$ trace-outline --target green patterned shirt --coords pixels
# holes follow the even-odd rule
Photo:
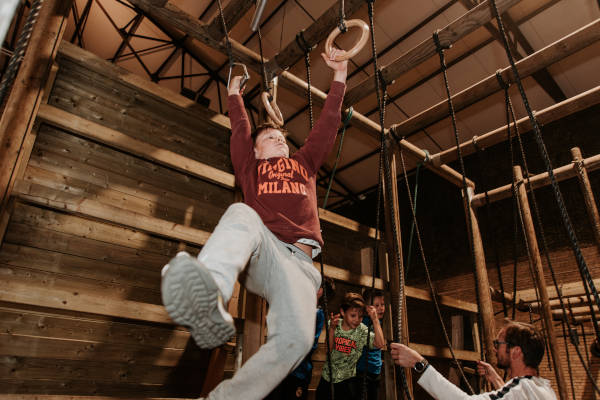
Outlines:
[[[356,376],[356,366],[367,340],[368,328],[362,322],[357,328],[346,331],[341,328],[342,320],[340,319],[334,335],[334,348],[330,351],[331,362],[333,373],[333,382],[337,383]],[[329,363],[326,361],[323,369],[322,376],[325,380],[330,381]],[[373,348],[374,332],[370,331],[370,348]]]

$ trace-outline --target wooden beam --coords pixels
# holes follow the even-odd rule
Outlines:
[[[223,14],[227,28],[230,32],[232,29],[246,13],[256,2],[253,0],[230,0],[223,10]],[[218,41],[222,40],[225,36],[222,27],[222,22],[221,17],[218,13],[208,25],[206,31],[208,35]]]
[[[209,237],[210,233],[180,224],[126,210],[87,198],[63,196],[64,192],[25,181],[18,181],[15,185],[14,192],[16,196],[24,201],[81,216],[89,217],[122,225],[170,239],[183,241],[192,244],[202,246]]]
[[[576,173],[584,199],[587,212],[590,219],[597,246],[600,246],[600,217],[596,203],[595,197],[592,190],[585,162],[583,159],[581,151],[578,147],[573,147],[571,152]]]
[[[544,125],[560,119],[572,114],[586,109],[595,105],[600,104],[600,85],[576,96],[570,98],[560,103],[553,105],[538,112],[534,111],[536,119],[540,125]],[[460,144],[460,146],[463,157],[475,153],[478,148],[485,148],[503,142],[507,139],[507,127],[506,125],[479,136],[475,137],[475,141],[470,139]],[[457,153],[456,146],[431,156],[431,162],[434,164],[444,164],[457,160]],[[517,120],[517,126],[521,134],[531,131],[531,124],[528,116]],[[514,123],[511,123],[511,129],[514,133]]]
[[[17,161],[24,139],[33,126],[37,109],[42,100],[45,85],[51,70],[54,59],[67,23],[66,17],[71,7],[72,0],[63,1],[55,0],[48,0],[42,6],[37,21],[33,28],[32,34],[19,71],[15,78],[15,84],[8,98],[0,120],[0,213],[6,205],[11,193]]]
[[[495,350],[493,346],[493,341],[496,335],[494,313],[490,292],[489,280],[488,276],[483,244],[476,214],[474,209],[469,204],[465,202],[466,207],[465,214],[466,218],[471,220],[467,222],[467,226],[470,226],[470,242],[472,246],[473,256],[475,263],[475,269],[476,289],[478,292],[484,347],[486,361],[494,366],[497,360]],[[468,196],[471,196],[471,189],[468,189]]]
[[[489,204],[512,196],[512,184],[508,184],[494,189],[487,192],[488,196]],[[552,170],[558,182],[577,176],[577,168],[575,164],[568,164]],[[550,179],[548,173],[545,172],[540,174],[534,175],[529,178],[530,184],[532,189],[538,189],[550,185]],[[583,160],[583,164],[588,171],[596,170],[600,168],[600,154],[595,156],[590,157]],[[472,197],[472,206],[477,207],[484,206],[487,202],[485,193],[479,193]],[[527,190],[529,190],[529,185],[527,185]]]
[[[600,18],[593,22],[541,49],[516,63],[520,76],[525,77],[551,65],[572,54],[600,40]],[[395,125],[390,128],[400,137],[409,135],[427,127],[448,116],[448,104],[446,99],[431,107]],[[495,74],[488,77],[452,96],[453,104],[457,112],[502,89]],[[509,84],[515,81],[509,65],[500,71],[503,81]]]
[[[303,36],[306,42],[310,46],[314,46],[326,39],[331,31],[339,22],[339,13],[340,7],[337,1],[328,9],[311,25],[303,31]],[[304,51],[295,40],[289,44],[269,61],[266,66],[267,72],[273,75],[278,75],[287,70],[304,57]],[[365,0],[346,0],[344,3],[344,12],[346,16],[350,16],[359,10],[365,4]]]
[[[233,188],[235,181],[233,175],[171,151],[153,145],[131,137],[120,132],[49,105],[41,105],[38,114],[38,118],[47,123],[73,133],[108,145],[155,162],[172,167],[178,170],[220,185],[227,188]]]
[[[463,37],[472,32],[493,18],[493,16],[489,1],[484,1],[477,6],[470,10],[468,12],[439,31],[439,38],[442,46],[449,46]],[[384,80],[388,85],[392,84],[395,79],[435,55],[437,51],[433,38],[429,38],[404,54],[390,64],[380,69]],[[375,84],[373,78],[367,78],[347,92],[344,102],[344,107],[348,107],[359,102],[362,99],[375,92]],[[497,0],[496,4],[501,14],[521,0]]]
[[[581,296],[585,296],[585,291],[580,280],[575,282],[571,282],[560,285],[560,289],[562,297]],[[533,302],[537,300],[535,292],[535,289],[528,289],[526,290],[522,290],[517,292],[518,299],[528,303]],[[547,287],[548,294],[550,299],[557,298],[556,289],[552,286]],[[595,286],[600,286],[600,278],[593,280]]]
[[[565,400],[569,398],[566,389],[566,381],[559,353],[557,340],[554,330],[552,314],[549,304],[549,295],[547,289],[542,263],[531,213],[520,166],[513,167],[513,174],[518,191],[518,203],[524,227],[524,231],[528,245],[529,254],[533,262],[533,273],[542,306],[543,322],[546,332],[553,362],[555,375],[559,392],[560,399]]]
[[[438,295],[437,301],[440,305],[472,313],[478,313],[478,308],[476,304],[470,303],[450,296],[442,295]],[[406,296],[415,299],[426,301],[433,301],[431,294],[429,291],[413,287],[406,286],[405,290],[406,292]]]
[[[411,343],[408,345],[422,355],[428,357],[447,359],[451,359],[453,358],[449,348],[423,344]],[[472,351],[453,349],[455,354],[456,358],[460,360],[471,361],[480,361],[481,357],[479,353]]]

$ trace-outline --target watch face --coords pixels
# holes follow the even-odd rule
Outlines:
[[[414,369],[418,372],[420,372],[422,371],[424,367],[424,364],[421,360],[414,365]]]

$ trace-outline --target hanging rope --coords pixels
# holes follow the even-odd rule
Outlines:
[[[402,147],[400,147],[400,157],[409,201],[412,217],[412,223],[415,228],[416,235],[419,251],[426,275],[426,279],[428,284],[433,301],[434,306],[445,340],[453,359],[456,364],[462,378],[466,384],[471,394],[474,394],[474,391],[465,375],[462,365],[456,356],[446,328],[437,298],[438,297],[432,282],[429,269],[422,242],[411,194],[410,187],[408,183],[408,177]]]
[[[9,60],[5,73],[0,84],[0,108],[3,105],[5,98],[13,84],[16,76],[24,57],[32,32],[34,26],[38,18],[41,7],[43,3],[43,0],[33,0],[29,13],[26,19],[13,53]]]
[[[240,82],[240,91],[242,90],[249,79],[249,75],[246,67],[243,63],[235,62],[231,42],[229,37],[225,19],[221,2],[221,0],[217,0],[218,6],[221,23],[226,43],[226,51],[228,58],[229,64],[229,68],[227,84],[228,89],[232,76],[233,68],[237,65],[243,67],[243,76]]]
[[[296,41],[299,47],[303,50],[305,57],[305,63],[307,78],[307,92],[309,115],[309,125],[311,131],[315,123],[314,122],[313,105],[311,87],[311,72],[310,57],[310,53],[314,47],[309,45],[304,36],[304,30],[301,30],[296,36]]]
[[[389,164],[390,156],[390,152],[389,145],[385,137],[384,119],[385,113],[385,105],[387,93],[385,82],[382,78],[378,65],[376,45],[375,41],[373,0],[367,0],[371,38],[375,85],[379,110],[379,118],[381,134],[381,141],[379,171],[380,177],[383,168],[383,172],[387,197],[389,202],[395,201],[392,190],[392,178]],[[403,335],[402,316],[404,308],[404,273],[399,248],[394,255],[396,259],[396,263],[399,267],[399,290],[397,302],[393,305],[396,309],[395,315],[397,316],[396,325],[396,337],[398,342],[402,342]],[[394,207],[389,207],[390,211],[390,225],[393,239],[399,237]],[[406,375],[404,369],[400,368],[397,370],[400,376],[400,380],[406,396],[408,399],[412,399],[408,386]],[[379,204],[377,212],[379,213]]]
[[[461,171],[463,198],[463,205],[465,209],[467,226],[468,231],[472,264],[476,269],[475,246],[473,237],[471,237],[473,229],[470,213],[472,212],[466,179],[466,174],[462,152],[460,145],[455,111],[450,91],[447,74],[447,68],[444,51],[449,46],[442,46],[439,38],[438,31],[433,32],[433,39],[440,58],[440,62],[448,104],[452,125]],[[482,359],[484,359],[484,351],[482,330],[483,326],[481,312],[477,313],[479,325],[478,323],[480,346]],[[481,305],[479,291],[479,283],[475,278],[475,288],[476,300],[479,310],[481,310]]]
[[[518,87],[521,96],[534,132],[534,136],[551,182],[552,189],[559,208],[559,212],[564,226],[567,232],[578,266],[589,303],[592,320],[597,339],[600,343],[600,328],[593,307],[594,302],[591,300],[590,291],[593,296],[596,304],[600,308],[600,296],[599,296],[580,248],[558,184],[554,174],[552,165],[536,119],[533,114],[523,87],[521,80],[508,44],[506,34],[495,0],[491,0],[494,12],[508,59]]]

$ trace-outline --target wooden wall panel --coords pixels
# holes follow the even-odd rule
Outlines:
[[[116,130],[148,143],[167,149],[221,169],[232,171],[228,150],[229,135],[222,127],[218,128],[204,122],[182,109],[148,95],[125,84],[97,72],[82,68],[63,58],[59,58],[60,68],[53,91],[49,99],[49,104]]]

